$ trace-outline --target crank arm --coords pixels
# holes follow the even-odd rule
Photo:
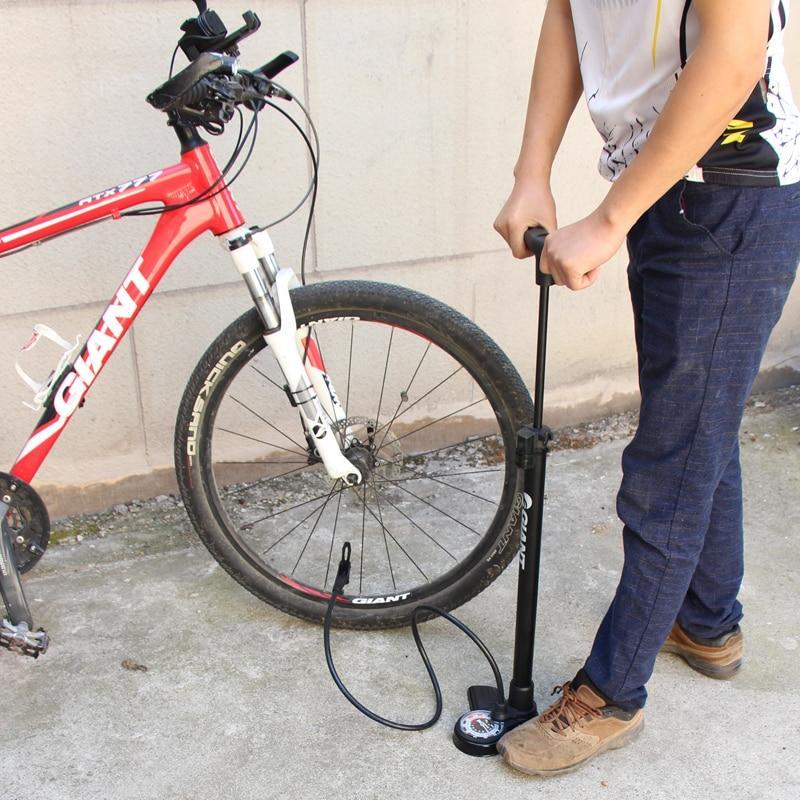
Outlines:
[[[36,658],[46,651],[49,643],[47,635],[43,630],[33,631],[32,615],[23,590],[14,552],[11,536],[6,519],[11,498],[3,496],[0,500],[0,592],[9,618],[0,618],[0,646],[18,654]]]

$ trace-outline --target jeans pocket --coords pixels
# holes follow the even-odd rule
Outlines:
[[[683,225],[694,234],[698,234],[720,253],[731,258],[744,238],[744,231],[736,231],[730,220],[732,203],[726,200],[733,200],[731,187],[719,186],[692,182],[684,180],[678,199],[679,208],[678,212]],[[727,192],[730,198],[724,197]]]

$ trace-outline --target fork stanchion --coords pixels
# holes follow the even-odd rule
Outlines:
[[[473,756],[493,755],[497,753],[497,744],[504,734],[538,714],[534,698],[533,659],[536,628],[541,552],[546,464],[552,433],[543,423],[543,414],[549,299],[549,290],[553,283],[553,278],[540,270],[540,261],[547,232],[541,228],[530,228],[525,236],[525,243],[536,259],[536,281],[539,287],[539,305],[536,366],[534,390],[534,420],[518,432],[516,457],[518,470],[522,471],[523,495],[519,503],[520,527],[519,571],[513,673],[508,692],[508,701],[504,704],[495,687],[473,685],[468,692],[470,710],[460,717],[454,728],[453,741],[459,750]]]

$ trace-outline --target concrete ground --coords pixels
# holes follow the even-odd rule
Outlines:
[[[195,540],[181,510],[168,500],[120,509],[114,515],[70,522],[74,535],[51,549],[26,584],[38,620],[51,632],[51,651],[37,662],[0,653],[1,799],[6,800],[200,800],[224,798],[446,798],[496,795],[504,800],[549,794],[565,798],[689,798],[784,799],[800,796],[800,692],[796,678],[800,653],[800,501],[800,389],[760,397],[751,406],[741,433],[746,486],[748,569],[743,591],[747,664],[730,684],[700,677],[675,656],[660,656],[651,684],[646,731],[631,747],[604,755],[573,774],[546,781],[514,774],[498,759],[472,759],[457,752],[450,743],[451,726],[465,707],[464,687],[489,678],[487,667],[455,629],[443,622],[426,623],[424,636],[444,689],[445,708],[441,723],[425,733],[399,733],[379,727],[359,715],[337,694],[324,665],[321,630],[265,606],[232,581]],[[536,665],[537,701],[545,706],[552,686],[572,676],[581,664],[616,585],[621,559],[619,528],[613,510],[624,438],[583,449],[557,451],[550,460]],[[334,633],[334,647],[341,671],[359,697],[386,715],[420,720],[431,712],[430,691],[407,630],[384,633]],[[489,645],[506,673],[510,672],[516,570],[512,569],[458,613]]]

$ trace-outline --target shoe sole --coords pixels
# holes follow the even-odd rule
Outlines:
[[[606,752],[622,748],[636,739],[644,729],[644,716],[642,715],[638,723],[618,736],[608,741],[579,761],[566,767],[551,770],[535,769],[516,763],[502,744],[498,744],[497,750],[502,756],[506,764],[516,770],[529,775],[547,777],[566,774],[576,770],[596,756]]]
[[[721,666],[717,666],[712,664],[707,661],[686,652],[680,645],[667,642],[661,648],[662,652],[674,654],[683,659],[691,668],[707,677],[718,680],[731,680],[740,671],[742,664],[741,659],[729,665]]]

